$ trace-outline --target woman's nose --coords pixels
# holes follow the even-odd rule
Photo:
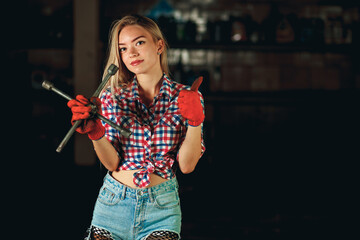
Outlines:
[[[130,53],[130,57],[135,57],[139,55],[138,51],[134,48],[130,48],[129,55]]]

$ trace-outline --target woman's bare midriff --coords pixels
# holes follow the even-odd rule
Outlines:
[[[136,186],[133,181],[133,174],[138,171],[141,171],[139,170],[119,170],[121,171],[116,171],[112,172],[112,177],[114,178],[121,183],[129,187],[134,188],[140,188]],[[159,184],[164,182],[168,180],[166,179],[165,179],[153,173],[151,173],[150,176],[150,183],[147,187],[147,188],[152,187]]]

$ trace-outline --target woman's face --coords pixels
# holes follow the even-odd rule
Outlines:
[[[161,40],[155,43],[150,33],[142,27],[138,25],[130,25],[125,27],[120,31],[119,38],[119,49],[121,58],[127,69],[137,75],[140,74],[152,73],[151,72],[161,70],[160,62],[160,58],[158,52],[162,51],[162,45],[163,41]]]

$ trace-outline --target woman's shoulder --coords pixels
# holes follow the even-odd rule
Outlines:
[[[108,103],[112,105],[120,102],[118,100],[125,99],[128,97],[130,90],[126,87],[119,87],[113,88],[110,86],[108,86],[102,93],[100,97],[101,101],[104,103]]]
[[[170,93],[170,95],[175,96],[177,96],[181,90],[190,90],[190,86],[188,86],[184,84],[178,82],[166,76],[165,80],[163,84],[168,87],[164,88],[167,89]]]

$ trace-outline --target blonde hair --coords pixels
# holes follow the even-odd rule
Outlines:
[[[119,52],[119,35],[121,31],[125,26],[134,25],[138,25],[142,27],[150,33],[155,43],[160,39],[164,41],[164,49],[160,56],[160,64],[163,72],[164,72],[169,76],[169,72],[167,56],[167,51],[168,45],[159,27],[154,21],[149,18],[142,16],[133,14],[124,17],[119,20],[114,21],[112,24],[111,30],[109,34],[109,42],[106,65],[105,66],[105,70],[103,74],[103,80],[107,73],[106,69],[112,64],[114,64],[119,67],[119,69],[114,76],[110,78],[108,83],[104,87],[103,92],[110,85],[112,94],[119,87],[126,87],[131,81],[134,76],[134,73],[130,72],[126,67],[122,61]]]

